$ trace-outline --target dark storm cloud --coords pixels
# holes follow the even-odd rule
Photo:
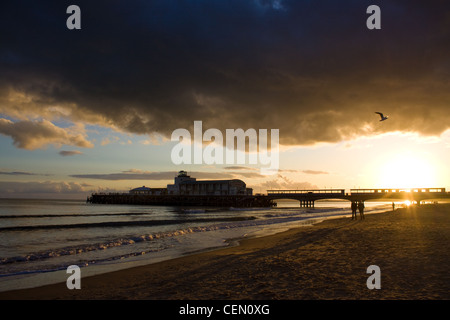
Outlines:
[[[177,128],[192,128],[194,120],[203,120],[203,128],[280,128],[280,142],[286,144],[308,144],[318,142],[333,142],[363,134],[371,134],[389,131],[415,131],[425,134],[438,134],[447,129],[450,121],[449,59],[450,20],[448,1],[377,1],[382,13],[382,30],[366,29],[366,9],[373,1],[271,1],[267,0],[241,1],[161,1],[75,1],[82,11],[81,30],[67,30],[66,25],[68,1],[14,1],[2,2],[0,13],[0,112],[11,116],[27,113],[49,115],[49,106],[59,106],[71,120],[111,126],[133,133],[147,133],[158,132],[169,136]],[[389,115],[391,119],[380,124],[374,111],[381,111]]]

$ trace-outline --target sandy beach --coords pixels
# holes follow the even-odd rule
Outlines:
[[[1,292],[0,299],[68,299],[146,299],[159,300],[198,299],[202,300],[231,299],[327,300],[334,299],[352,300],[356,299],[441,300],[450,298],[450,277],[448,272],[450,253],[448,249],[450,230],[450,204],[439,204],[405,208],[378,214],[366,215],[365,220],[353,221],[349,218],[328,220],[310,227],[301,227],[271,236],[242,240],[239,245],[218,250],[200,253],[145,266],[90,277],[82,278],[80,290],[68,290],[65,283],[30,289]],[[369,276],[367,269],[371,264],[380,267],[381,289],[369,290],[366,283]]]

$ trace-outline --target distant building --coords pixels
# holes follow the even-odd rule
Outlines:
[[[144,186],[130,190],[130,194],[143,195],[160,195],[164,194],[175,195],[252,195],[253,190],[251,188],[247,188],[245,182],[237,179],[225,180],[198,180],[189,176],[188,176],[186,171],[180,171],[174,180],[174,184],[168,184],[166,188],[148,188]]]

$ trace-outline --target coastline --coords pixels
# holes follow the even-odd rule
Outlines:
[[[283,300],[376,299],[414,299],[437,300],[450,298],[450,283],[447,269],[450,259],[447,247],[450,228],[450,203],[407,208],[367,215],[365,220],[353,221],[349,218],[329,219],[312,226],[303,226],[272,235],[241,240],[238,245],[194,254],[143,266],[82,278],[80,290],[68,290],[65,282],[36,288],[0,292],[0,299],[64,300],[79,299],[86,300],[97,299],[174,300],[187,299],[211,300],[224,299],[243,300],[278,299]],[[366,283],[368,277],[367,268],[371,265],[378,265],[381,271],[381,290],[368,290]]]

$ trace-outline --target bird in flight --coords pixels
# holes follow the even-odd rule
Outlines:
[[[381,119],[380,121],[383,121],[388,119],[388,116],[384,116],[383,113],[379,112],[375,112],[375,113],[380,115]]]

